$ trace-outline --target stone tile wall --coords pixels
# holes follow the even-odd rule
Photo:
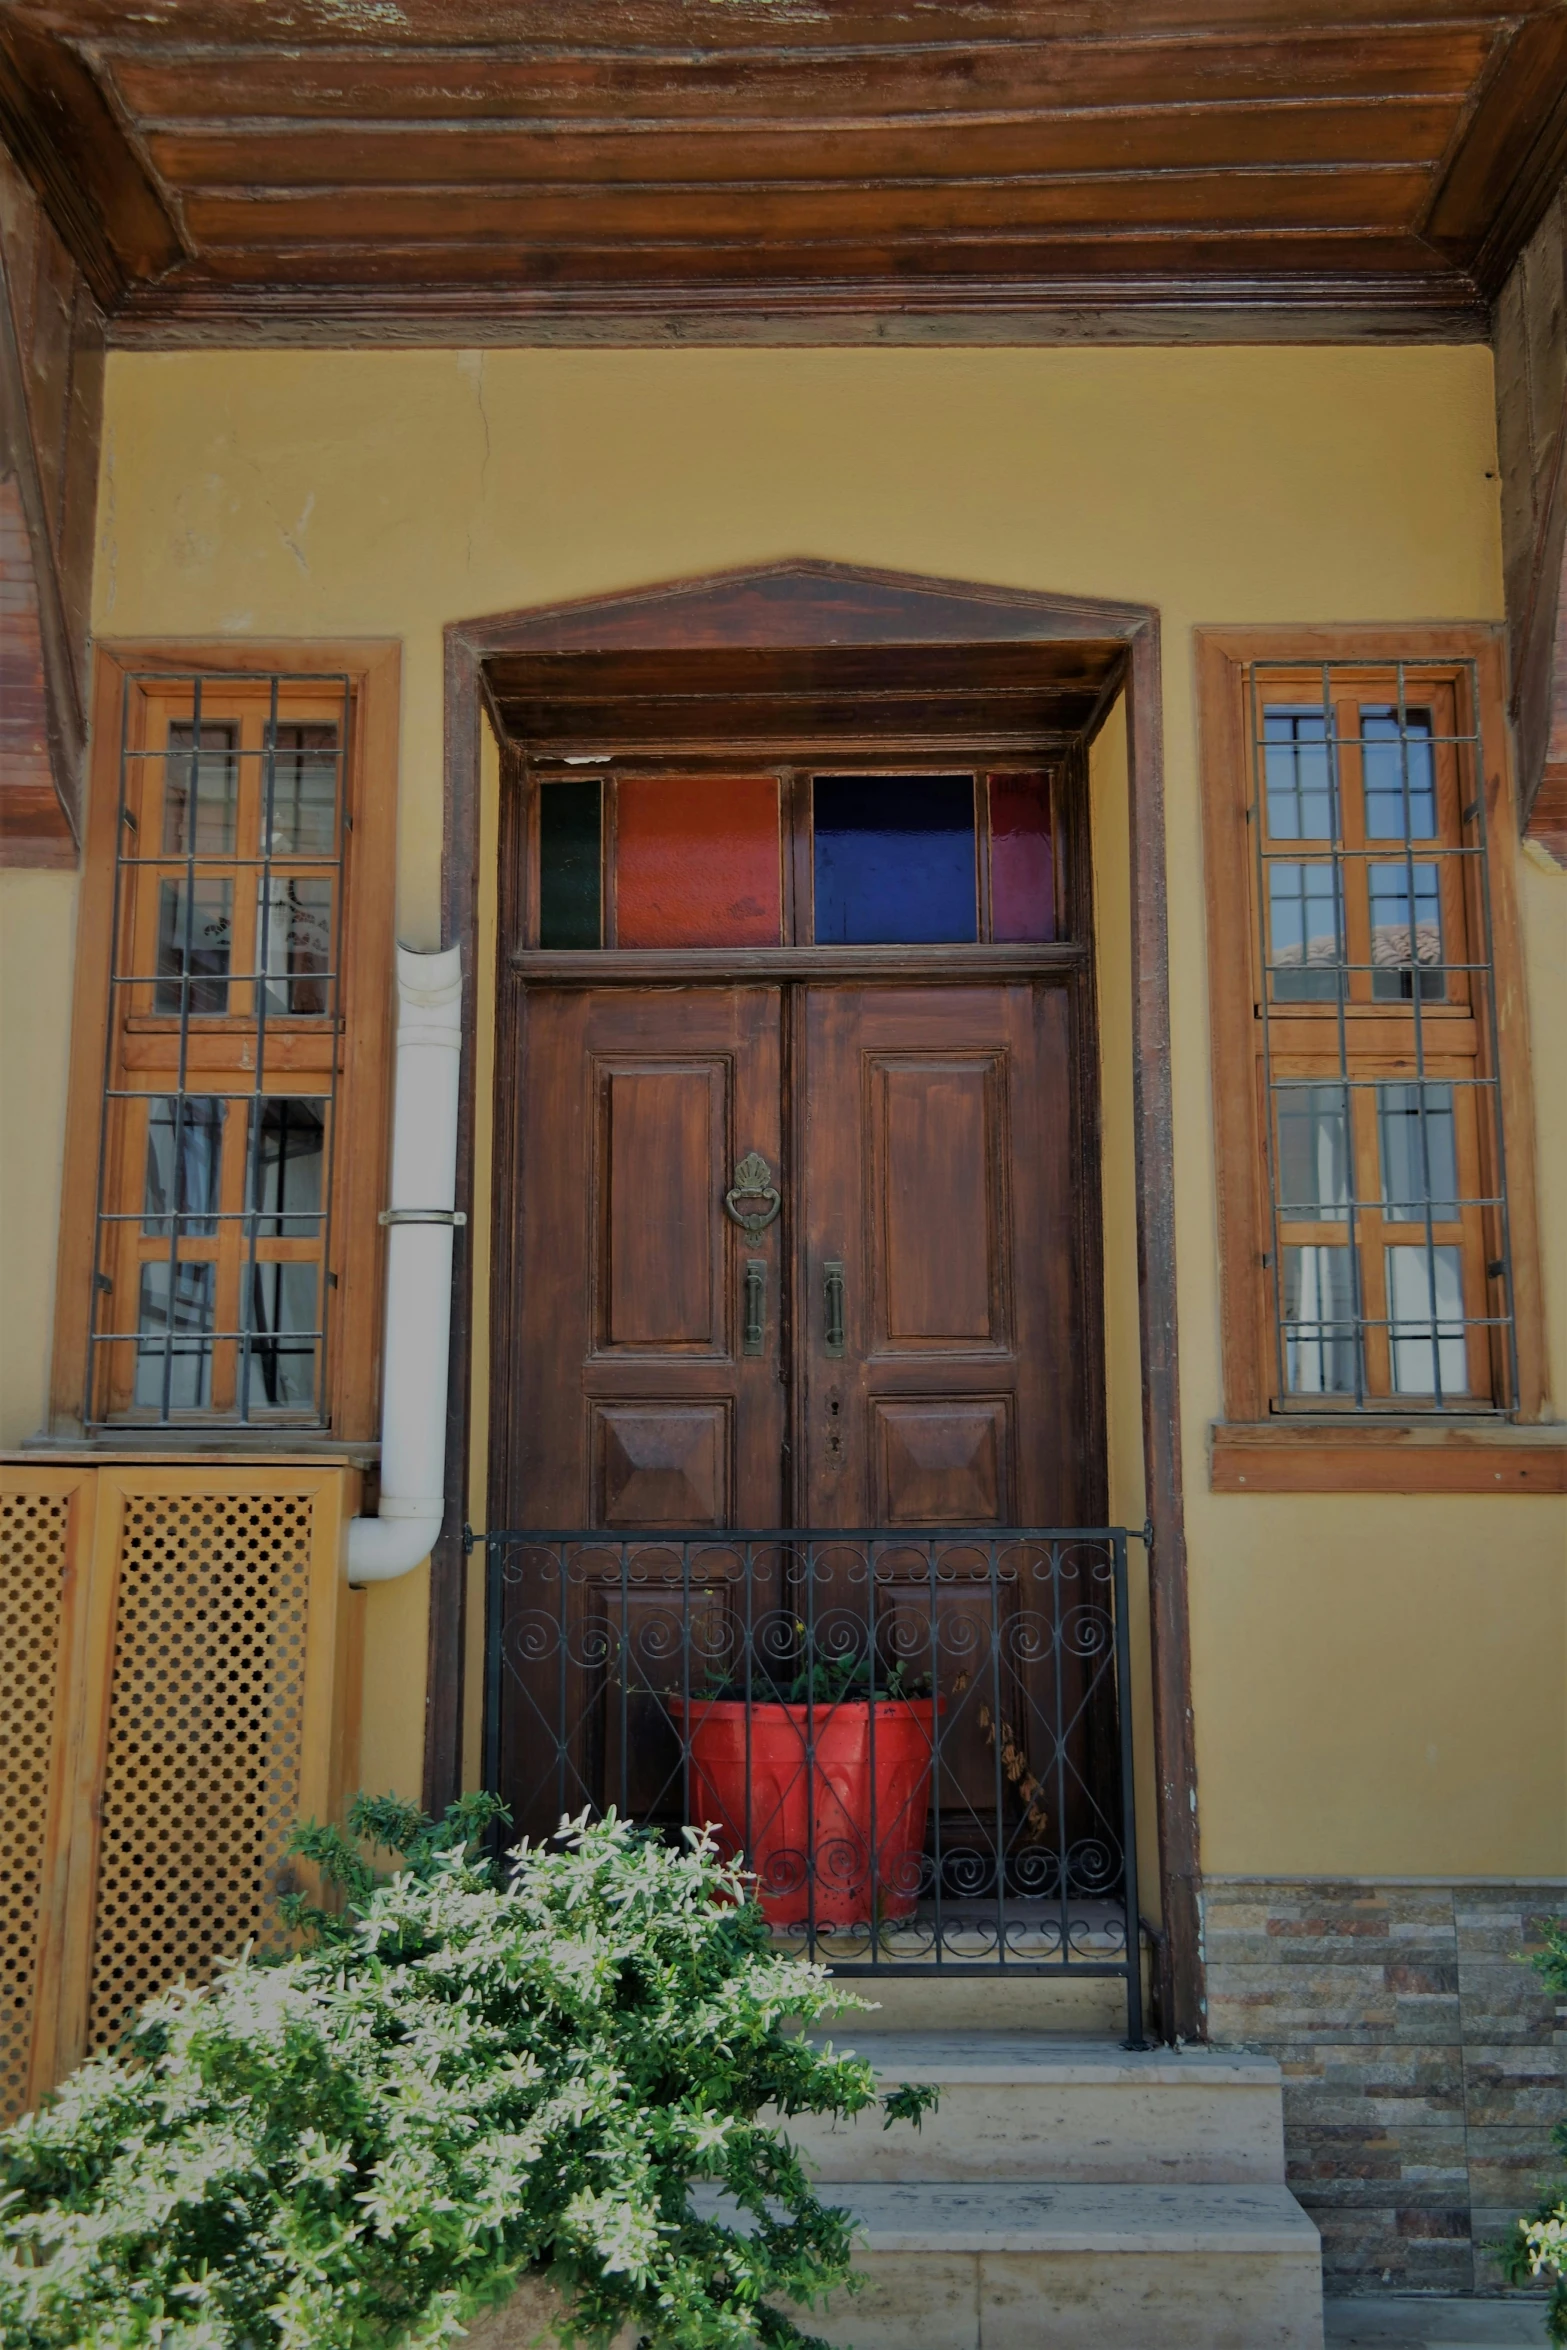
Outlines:
[[[1567,2111],[1567,2015],[1519,1955],[1539,1947],[1545,1920],[1567,1914],[1567,1887],[1560,1883],[1472,1884],[1334,1882],[1209,1878],[1203,1893],[1210,2033],[1214,2043],[1263,2049],[1283,2066],[1288,2184],[1322,2230],[1326,2289],[1493,2292],[1501,2283],[1484,2250],[1557,2172],[1549,2130]]]

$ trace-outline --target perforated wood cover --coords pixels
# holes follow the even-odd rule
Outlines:
[[[135,2005],[179,1977],[203,1978],[217,1959],[277,1935],[276,1898],[285,1842],[299,1817],[313,1505],[309,1495],[126,1496],[124,1512],[90,1994],[89,2039],[95,2047],[113,2041]]]
[[[6,1630],[0,1644],[0,1986],[0,2118],[11,2119],[26,2103],[50,1779],[54,1744],[63,1590],[71,1496],[9,1491],[0,1496],[0,1601]]]

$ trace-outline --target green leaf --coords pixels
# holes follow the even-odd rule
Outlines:
[[[679,1849],[613,1818],[572,1822],[546,1851],[523,1846],[501,1867],[483,1849],[501,1807],[471,1796],[435,1821],[395,1799],[357,1797],[343,1826],[305,1823],[294,1840],[339,1906],[290,1895],[284,1910],[305,1946],[278,1960],[236,1959],[205,1989],[178,1988],[147,2004],[119,2052],[84,2065],[38,2112],[0,2136],[0,2338],[10,2350],[410,2350],[436,2344],[530,2269],[557,2281],[584,2340],[630,2326],[654,2350],[803,2350],[793,2316],[848,2282],[853,2232],[847,2215],[821,2203],[774,2116],[814,2111],[851,2115],[877,2102],[872,2068],[800,2037],[798,2027],[848,2005],[819,1969],[774,1956],[765,1920],[704,1836]],[[702,2215],[692,2203],[693,2180],[714,2181],[748,2219],[744,2229]],[[933,2093],[908,2085],[883,2099],[884,2118],[919,2120]]]

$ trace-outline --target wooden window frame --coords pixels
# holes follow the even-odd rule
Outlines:
[[[94,1447],[188,1452],[193,1441],[261,1451],[372,1443],[378,1428],[378,1369],[383,1241],[377,1219],[383,1198],[392,1074],[397,775],[401,648],[394,640],[199,640],[113,641],[95,648],[86,834],[78,915],[71,1060],[58,1258],[50,1426],[54,1435],[80,1441],[88,1371],[103,1087],[111,1036],[111,975],[122,709],[130,678],[148,673],[199,674],[243,684],[277,673],[328,673],[347,678],[353,708],[345,786],[349,827],[342,901],[343,959],[332,1214],[335,1325],[326,1368],[324,1425],[314,1430],[194,1417],[176,1426],[156,1426],[131,1418],[94,1427]]]
[[[1225,1416],[1211,1431],[1210,1482],[1214,1491],[1560,1492],[1567,1489],[1567,1445],[1559,1428],[1541,1424],[1546,1406],[1528,1027],[1514,865],[1517,825],[1510,771],[1502,630],[1485,624],[1199,628],[1194,632],[1199,725]],[[1505,1419],[1380,1410],[1373,1420],[1326,1412],[1319,1418],[1273,1410],[1271,1319],[1263,1261],[1269,1234],[1267,1150],[1257,1083],[1255,869],[1249,830],[1248,680],[1252,663],[1392,665],[1401,660],[1476,664],[1490,867],[1500,1111],[1509,1196],[1518,1377],[1517,1411]]]

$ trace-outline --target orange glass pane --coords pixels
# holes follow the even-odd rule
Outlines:
[[[781,868],[777,781],[772,777],[620,778],[616,830],[617,941],[621,948],[726,945],[775,945],[781,942]]]

